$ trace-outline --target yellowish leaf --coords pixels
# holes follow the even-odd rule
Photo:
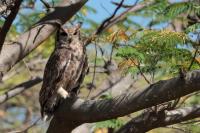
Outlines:
[[[129,38],[126,34],[124,30],[120,30],[118,33],[118,36],[121,41],[127,41]]]
[[[200,57],[196,57],[195,59],[200,65]]]
[[[139,65],[138,61],[135,59],[127,59],[129,60],[125,60],[119,63],[118,65],[119,69],[123,69],[129,67],[131,67]]]
[[[108,129],[106,128],[98,128],[100,129],[96,129],[94,133],[108,133]]]

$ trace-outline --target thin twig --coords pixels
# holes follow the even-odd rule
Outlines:
[[[16,86],[8,91],[1,95],[0,96],[0,104],[4,103],[5,102],[11,98],[19,94],[20,94],[27,89],[28,89],[41,82],[42,80],[41,78],[37,77],[34,79],[32,79],[22,83]]]
[[[95,42],[95,56],[94,69],[93,68],[94,72],[93,70],[93,76],[91,84],[89,87],[89,92],[87,96],[87,100],[94,86],[95,77],[96,73],[96,69],[97,59],[97,49],[96,40]]]
[[[110,15],[112,14],[105,8],[103,4],[100,4],[101,7]]]
[[[112,60],[112,59],[114,48],[112,44],[111,50],[109,62],[113,61]]]
[[[142,71],[139,64],[138,66],[131,58],[131,61],[137,68],[142,76],[149,85],[151,85],[151,83],[146,77]]]
[[[185,124],[183,125],[187,124],[191,124],[198,123],[200,122],[200,120],[194,120],[187,122],[183,122],[179,124]]]
[[[33,78],[33,75],[29,67],[24,59],[22,59],[23,62],[28,71],[30,75],[30,78]]]
[[[155,2],[150,1],[150,2],[138,4],[136,3],[138,0],[135,2],[134,6],[128,9],[120,14],[116,16],[115,16],[109,20],[110,21],[106,23],[105,21],[107,20],[107,22],[110,17],[104,21],[103,22],[95,32],[95,33],[92,34],[91,37],[87,38],[85,41],[85,45],[86,45],[90,44],[93,39],[98,35],[102,33],[102,31],[103,31],[111,27],[117,23],[121,21],[126,19],[127,14],[131,12],[135,12],[142,9],[143,8],[144,8],[154,3]],[[104,24],[105,23],[107,24]]]
[[[111,16],[104,20],[97,30],[95,34],[97,35],[103,31],[105,29],[106,25],[108,25],[110,21],[114,16],[115,18],[115,16],[117,12],[121,7],[123,4],[123,2],[126,0],[121,0],[120,4],[119,4]]]
[[[193,64],[197,55],[199,48],[198,50],[198,46],[195,50],[195,52],[191,62],[187,70],[190,71]]]
[[[134,4],[132,5],[126,5],[124,4],[120,7],[127,8],[131,8],[137,4],[139,0],[136,0]],[[119,6],[120,3],[112,1],[112,5],[113,3],[114,5]]]
[[[104,51],[102,47],[98,44],[96,44],[100,51],[102,56],[102,58],[104,62],[105,63],[106,63],[108,59],[104,56]]]
[[[189,133],[187,131],[180,127],[171,126],[167,126],[163,128],[167,128],[174,129],[185,133]]]
[[[197,47],[196,46],[195,52],[190,65],[188,68],[188,72],[190,70],[194,62],[198,52],[199,52],[199,48]],[[200,45],[200,33],[198,33],[196,40],[196,42],[197,40]]]
[[[180,102],[179,101],[178,107],[182,107],[180,106],[183,105],[187,99],[189,99],[191,97],[200,93],[200,91],[193,93],[185,96],[185,98],[184,96]]]
[[[36,125],[37,125],[37,123],[42,119],[40,118],[37,119],[31,124],[24,129],[20,131],[12,131],[7,133],[25,133],[30,129]]]

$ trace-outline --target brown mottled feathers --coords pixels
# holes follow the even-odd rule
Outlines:
[[[40,95],[39,99],[41,107],[41,114],[44,120],[49,119],[51,115],[52,116],[56,109],[60,104],[61,101],[67,97],[76,95],[80,88],[80,86],[85,76],[86,72],[88,68],[86,52],[85,47],[83,43],[80,38],[80,33],[78,28],[73,26],[70,30],[66,30],[60,29],[57,34],[56,44],[55,48],[48,61],[45,68],[42,87],[40,91]],[[62,88],[64,89],[59,89]]]

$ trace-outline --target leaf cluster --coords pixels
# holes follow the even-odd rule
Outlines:
[[[132,45],[128,46],[121,47],[118,49],[117,56],[123,58],[120,68],[124,68],[123,67],[128,65],[129,69],[133,67],[137,68],[138,66],[144,73],[147,72],[152,73],[161,70],[165,70],[165,71],[170,68],[170,70],[178,70],[179,67],[188,67],[189,64],[192,57],[192,53],[189,48],[188,50],[189,44],[188,46],[187,42],[189,39],[185,33],[181,32],[176,32],[168,30],[145,30],[134,33],[132,36]]]

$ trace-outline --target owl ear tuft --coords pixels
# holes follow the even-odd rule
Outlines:
[[[73,35],[78,35],[76,34],[80,33],[80,29],[83,23],[81,22],[80,22],[75,25]]]
[[[63,35],[68,35],[68,33],[67,28],[65,28],[61,27],[59,30],[60,34]]]

